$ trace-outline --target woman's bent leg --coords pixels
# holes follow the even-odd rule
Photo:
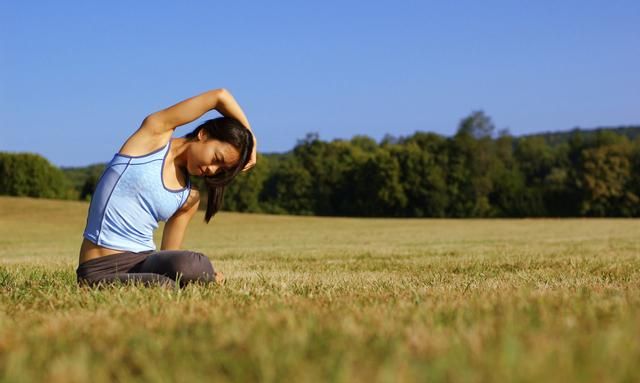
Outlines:
[[[82,282],[92,287],[96,287],[100,285],[108,285],[120,282],[121,283],[141,283],[145,286],[159,286],[169,288],[175,288],[175,280],[159,274],[149,273],[120,273],[118,274],[106,275],[99,279],[89,280],[84,279]]]
[[[133,273],[135,268],[149,256],[152,252],[148,251],[146,252],[123,252],[97,258],[86,261],[79,265],[76,270],[78,284],[93,287],[101,285],[107,285],[117,281],[123,282],[134,281],[141,281],[145,286],[158,285],[165,287],[175,287],[175,281],[163,275],[147,273]]]
[[[175,280],[179,279],[181,287],[193,281],[211,282],[215,281],[215,272],[212,263],[204,254],[192,251],[174,250],[163,250],[152,253],[144,261],[137,265],[132,272],[161,274]]]

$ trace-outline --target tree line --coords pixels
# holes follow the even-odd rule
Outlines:
[[[405,137],[385,136],[379,143],[367,136],[356,136],[348,140],[322,141],[316,133],[309,133],[287,153],[259,155],[257,166],[247,173],[241,173],[226,190],[223,210],[245,212],[332,216],[397,217],[548,217],[593,216],[640,217],[640,127],[622,127],[587,131],[577,129],[567,132],[514,137],[507,131],[497,132],[490,118],[480,110],[463,119],[452,138],[421,131]],[[105,165],[58,170],[41,158],[30,157],[7,159],[19,155],[3,153],[0,157],[0,194],[40,196],[44,197],[89,199]],[[11,182],[16,176],[21,182]]]

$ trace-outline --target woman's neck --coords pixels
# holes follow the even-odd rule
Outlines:
[[[186,154],[187,154],[186,150],[188,146],[189,142],[186,138],[179,137],[171,140],[171,155],[176,166],[185,169],[187,161]]]

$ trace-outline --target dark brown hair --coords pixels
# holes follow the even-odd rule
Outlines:
[[[191,141],[196,140],[199,132],[204,129],[208,139],[213,139],[230,144],[239,151],[240,155],[237,165],[229,169],[220,168],[214,175],[203,177],[207,186],[208,192],[208,199],[205,217],[205,222],[209,222],[212,217],[221,209],[225,187],[229,184],[238,173],[240,173],[250,159],[254,144],[252,134],[244,125],[234,118],[228,117],[221,117],[212,119],[206,121],[184,136],[186,138]]]

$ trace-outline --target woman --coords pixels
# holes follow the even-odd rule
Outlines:
[[[176,281],[182,286],[193,281],[224,283],[224,275],[214,270],[210,261],[204,254],[180,249],[187,225],[198,209],[200,199],[198,191],[191,186],[190,176],[203,177],[209,191],[205,219],[207,223],[220,208],[225,186],[241,171],[246,171],[256,165],[256,141],[244,113],[231,94],[226,89],[215,89],[190,98],[146,117],[137,131],[131,135],[109,163],[100,178],[90,205],[76,272],[78,284],[94,286],[117,281],[139,281],[147,285],[176,286]],[[194,121],[214,108],[224,116],[204,122],[185,137],[171,138],[176,127]],[[156,250],[152,234],[160,221],[165,221],[160,252]]]

